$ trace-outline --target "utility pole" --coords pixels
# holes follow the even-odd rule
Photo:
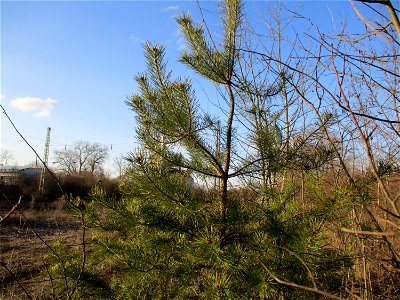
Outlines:
[[[43,196],[44,192],[44,188],[46,171],[48,162],[49,146],[50,140],[50,136],[51,128],[49,127],[48,126],[47,131],[45,144],[43,160],[43,164],[41,173],[39,189],[39,193],[41,197]]]

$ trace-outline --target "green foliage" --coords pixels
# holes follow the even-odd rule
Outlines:
[[[244,198],[234,191],[230,192],[228,213],[225,219],[221,219],[218,206],[213,200],[215,196],[214,192],[189,188],[183,176],[149,165],[143,166],[139,165],[131,172],[130,183],[124,183],[122,201],[109,199],[101,193],[94,195],[98,202],[108,209],[106,218],[98,218],[99,229],[94,239],[96,246],[96,260],[107,270],[102,277],[116,299],[180,299],[195,298],[218,299],[275,299],[280,295],[293,299],[312,299],[313,295],[303,291],[279,285],[273,280],[260,262],[261,261],[278,276],[297,283],[310,286],[312,282],[309,271],[321,287],[334,291],[340,287],[340,270],[350,262],[333,251],[323,250],[321,236],[312,231],[312,218],[306,218],[306,212],[297,207],[294,200],[300,189],[290,182],[281,192],[274,189],[266,190],[268,203],[262,204],[252,197]]]
[[[92,270],[87,269],[83,267],[83,255],[80,248],[68,247],[65,240],[61,239],[52,245],[52,252],[44,258],[47,267],[47,272],[50,279],[52,291],[51,295],[57,299],[110,299],[111,293],[106,281]]]
[[[212,174],[218,167],[219,162],[214,159],[212,148],[200,134],[206,132],[211,125],[209,115],[201,115],[198,111],[197,105],[189,80],[171,80],[170,75],[165,69],[165,64],[163,60],[165,53],[164,47],[151,45],[147,43],[145,47],[148,68],[146,73],[136,77],[141,92],[132,97],[131,102],[126,103],[135,111],[138,124],[137,130],[138,138],[147,146],[145,147],[162,156],[177,166],[189,166],[193,169]],[[187,158],[177,154],[165,147],[171,144],[184,147],[188,152]],[[151,157],[139,157],[144,161],[151,159]],[[135,156],[142,156],[141,152]]]
[[[189,67],[207,79],[220,84],[229,84],[231,80],[237,58],[237,35],[243,19],[242,12],[242,1],[224,1],[221,14],[223,27],[223,38],[221,50],[219,49],[214,42],[210,45],[205,34],[203,27],[199,25],[194,25],[192,20],[189,15],[183,15],[177,18],[177,21],[187,42],[189,47],[189,51],[184,51],[181,57],[181,61]]]
[[[99,297],[105,295],[102,291],[109,291],[109,299],[252,299],[313,299],[314,294],[278,283],[271,274],[300,285],[338,292],[341,272],[347,261],[332,250],[325,249],[322,244],[321,225],[333,208],[321,216],[306,208],[301,208],[297,201],[301,187],[293,180],[287,180],[279,189],[265,180],[256,191],[244,193],[234,189],[228,190],[228,185],[233,167],[232,158],[234,154],[233,133],[234,116],[237,105],[231,80],[239,57],[237,49],[242,18],[242,1],[226,0],[222,7],[222,22],[223,32],[221,46],[217,47],[201,26],[195,25],[188,15],[177,18],[190,49],[182,54],[181,61],[206,79],[224,86],[229,105],[229,115],[224,126],[220,127],[221,121],[202,113],[188,79],[173,79],[166,67],[164,47],[148,43],[144,44],[147,70],[136,77],[139,89],[128,104],[136,114],[138,138],[144,147],[130,156],[131,167],[120,187],[122,199],[110,198],[100,189],[92,190],[93,202],[81,210],[85,226],[92,226],[93,252],[78,275],[79,259],[71,252],[66,260],[73,264],[57,269],[89,291],[99,291]],[[282,136],[279,127],[266,120],[269,115],[260,111],[255,119],[259,124],[249,136],[257,143],[255,159],[246,165],[258,167],[260,160],[267,163],[269,177],[283,171]],[[319,155],[326,158],[322,146],[321,154],[304,151],[299,157],[311,160]],[[260,169],[254,168],[253,175],[259,175]],[[221,145],[213,145],[216,140],[222,141]],[[214,188],[206,187],[213,181]],[[201,183],[195,186],[194,179]]]

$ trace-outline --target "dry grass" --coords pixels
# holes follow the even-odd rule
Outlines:
[[[15,212],[6,220],[0,224],[0,299],[29,299],[28,295],[34,299],[44,299],[48,298],[49,290],[49,283],[45,273],[43,256],[50,251],[45,243],[50,245],[55,241],[62,237],[70,244],[75,243],[78,235],[79,226],[79,222],[68,209],[64,208],[61,199],[50,205],[44,206],[39,209],[23,209]]]
[[[64,205],[60,199],[50,205],[44,206],[40,209],[32,209],[28,208],[21,211],[16,211],[6,220],[0,224],[0,299],[50,299],[50,287],[49,276],[47,276],[43,258],[50,251],[45,243],[50,244],[61,238],[70,246],[81,244],[80,226],[79,221]],[[382,230],[386,232],[395,231],[396,235],[387,238],[396,253],[400,253],[400,241],[399,228],[395,228],[391,224],[397,224],[396,220],[384,214],[377,206],[377,201],[384,205],[379,196],[368,204],[368,206],[351,210],[345,210],[326,224],[322,234],[326,237],[326,247],[354,256],[354,267],[349,269],[348,276],[343,279],[343,285],[348,293],[354,296],[347,299],[357,299],[357,298],[378,300],[383,299],[399,299],[400,289],[400,269],[394,267],[391,254],[388,250],[388,245],[382,236],[370,236],[351,234],[342,231],[341,228],[359,229],[362,225],[369,230],[374,230],[374,223],[369,215],[364,210],[368,207],[370,211],[378,220],[388,220],[393,223],[381,223]],[[251,198],[254,196],[242,194],[247,191],[238,191],[241,198]],[[7,211],[2,211],[0,215],[4,215]]]

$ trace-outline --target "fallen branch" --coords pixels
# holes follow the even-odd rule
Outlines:
[[[388,232],[380,232],[370,231],[354,230],[345,228],[341,228],[341,230],[342,232],[354,234],[359,235],[363,235],[380,236],[395,236],[396,234],[396,233],[392,231]]]
[[[0,224],[4,221],[9,217],[10,217],[15,210],[20,204],[23,197],[22,195],[21,195],[18,201],[4,217],[1,217],[0,215]]]

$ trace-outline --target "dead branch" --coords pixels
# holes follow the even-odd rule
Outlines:
[[[349,0],[354,10],[363,23],[372,30],[372,35],[376,34],[377,35],[382,39],[385,41],[387,41],[387,39],[381,35],[382,30],[380,30],[376,28],[366,19],[365,18],[358,9],[352,0]],[[360,1],[363,2],[365,1]]]
[[[376,232],[372,231],[354,230],[345,228],[341,228],[341,230],[342,232],[354,234],[359,235],[379,236],[396,236],[396,233],[392,231],[388,232]]]
[[[336,81],[339,88],[340,94],[342,97],[346,107],[355,126],[360,135],[361,141],[363,142],[370,165],[374,176],[378,182],[382,187],[383,194],[392,207],[393,212],[396,216],[400,216],[400,213],[395,203],[391,197],[386,187],[383,183],[382,180],[378,174],[371,148],[369,143],[363,131],[362,130],[358,120],[355,115],[350,106],[350,103],[343,89],[342,84],[339,77],[339,72],[336,67],[335,63],[335,59],[333,51],[331,51],[331,59],[333,70],[336,76]]]
[[[17,208],[20,204],[23,197],[22,194],[19,198],[18,202],[13,206],[7,214],[3,217],[0,216],[0,224],[13,214],[13,213]]]
[[[314,287],[313,288],[301,285],[281,279],[272,272],[264,263],[258,256],[257,259],[261,265],[274,280],[281,284],[301,289],[322,295],[331,299],[342,300],[344,300],[344,298],[339,297],[320,290]]]
[[[387,9],[391,18],[391,22],[395,28],[400,38],[400,23],[399,18],[394,7],[390,0],[356,0],[356,1],[364,3],[372,3],[384,5]],[[374,31],[377,31],[362,15],[358,10],[354,4],[352,0],[350,0],[350,2],[354,9],[357,14],[366,25]]]

